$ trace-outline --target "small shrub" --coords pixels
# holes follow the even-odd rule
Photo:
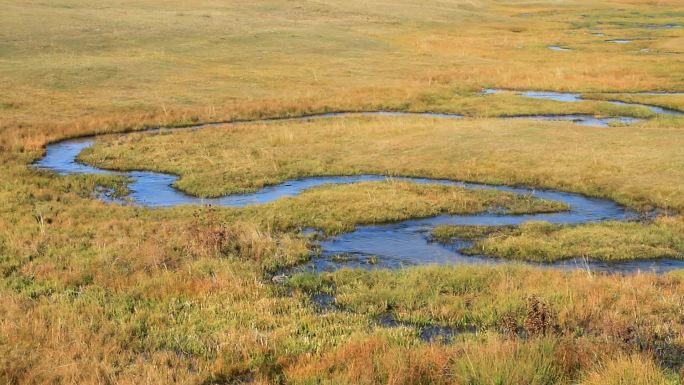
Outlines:
[[[194,240],[194,249],[205,255],[216,254],[220,252],[228,242],[228,232],[226,226],[220,220],[216,208],[212,206],[208,206],[193,213],[193,219],[190,231]]]
[[[208,257],[223,256],[255,261],[264,269],[273,270],[279,267],[293,265],[306,259],[309,254],[308,244],[305,240],[283,234],[276,235],[267,229],[263,229],[251,222],[226,222],[220,218],[217,208],[208,206],[195,212],[193,221],[190,226],[191,240],[191,247],[196,254]]]
[[[527,297],[526,301],[527,311],[524,323],[524,328],[528,336],[546,335],[551,332],[554,326],[555,317],[549,305],[542,301],[534,294]]]
[[[518,335],[519,326],[515,317],[513,314],[508,313],[502,317],[499,323],[499,328],[500,332],[510,338],[516,338]]]

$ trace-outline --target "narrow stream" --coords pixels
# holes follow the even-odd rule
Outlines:
[[[482,92],[486,95],[509,92],[514,92],[519,95],[525,97],[535,99],[549,100],[569,103],[586,101],[605,101],[603,100],[584,99],[581,94],[577,93],[556,92],[544,91],[512,91],[501,89],[486,89]],[[655,114],[666,115],[680,116],[684,115],[684,111],[675,110],[653,105],[637,103],[630,103],[617,100],[604,100],[612,104],[623,106],[647,108]],[[631,95],[681,95],[681,93],[651,92],[645,92],[641,93],[628,93]],[[639,119],[624,117],[619,117],[618,119],[626,123],[631,123]],[[599,119],[599,122],[603,121]]]
[[[566,212],[545,214],[509,215],[498,213],[485,213],[474,215],[446,215],[379,225],[360,226],[354,231],[320,241],[321,255],[292,271],[330,271],[344,267],[377,268],[398,268],[423,264],[489,264],[512,263],[506,260],[462,255],[459,251],[466,243],[461,241],[449,246],[430,241],[430,235],[435,226],[444,224],[467,225],[517,225],[530,221],[546,221],[557,224],[579,224],[610,220],[637,220],[636,214],[609,200],[591,198],[576,194],[550,190],[541,190],[519,187],[499,186],[422,178],[395,177],[391,180],[423,184],[437,184],[475,189],[498,190],[566,203],[571,209]],[[254,193],[233,195],[212,199],[203,199],[188,195],[172,187],[178,176],[148,171],[121,172],[106,170],[79,163],[77,157],[80,152],[94,144],[95,136],[57,142],[47,146],[45,156],[35,163],[35,167],[54,171],[60,174],[101,174],[122,175],[130,178],[128,202],[147,207],[171,207],[181,205],[211,205],[237,207],[267,203],[281,198],[295,196],[310,188],[326,184],[343,184],[388,180],[386,175],[366,175],[301,178],[266,187]],[[552,268],[581,269],[618,273],[629,273],[639,271],[654,271],[660,273],[684,267],[684,260],[659,259],[653,260],[607,262],[584,260],[570,260],[546,264],[530,264]],[[382,112],[363,113],[333,113],[286,119],[319,119],[353,115],[411,115],[455,119],[462,117],[456,114]],[[572,102],[580,99],[580,95],[525,91],[524,96]],[[196,130],[215,125],[206,124],[182,128]],[[511,117],[516,118],[552,118],[551,117]],[[501,91],[489,89],[489,93]]]

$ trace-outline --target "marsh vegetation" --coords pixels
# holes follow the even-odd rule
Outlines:
[[[680,260],[684,255],[684,118],[614,101],[684,110],[682,47],[684,12],[680,1],[641,2],[628,0],[551,2],[445,1],[375,3],[365,1],[150,2],[61,0],[49,2],[1,1],[0,26],[0,251],[0,382],[10,384],[170,384],[280,384],[641,384],[676,385],[684,383],[684,275],[681,270],[658,274],[648,271],[622,275],[529,266],[521,261],[549,262],[567,258]],[[130,179],[118,174],[61,174],[33,167],[51,141],[102,133],[78,159],[93,167],[117,170],[146,170],[178,175],[174,187],[192,196],[211,197],[244,192],[303,177],[369,174],[443,179],[557,190],[612,200],[637,213],[636,220],[570,224],[533,223],[504,227],[444,226],[424,235],[445,244],[467,239],[470,252],[513,262],[502,265],[419,266],[400,269],[341,269],[331,272],[277,274],[317,256],[317,239],[305,230],[315,227],[323,236],[348,233],[361,226],[446,214],[475,214],[500,210],[516,214],[567,210],[566,205],[508,193],[393,180],[319,186],[295,196],[246,207],[185,206],[154,208],[98,200],[103,189],[119,197],[127,195]],[[413,116],[343,116],[324,120],[256,122],[192,130],[118,135],[139,129],[346,111],[382,111],[460,113],[460,120]],[[507,116],[552,114],[639,118],[630,124],[614,120],[609,127],[583,126],[572,122],[500,119]],[[524,97],[526,89],[580,94],[582,100],[573,103]],[[424,330],[442,330],[449,338],[424,339]],[[607,44],[614,39],[631,40],[629,44]],[[485,88],[511,91],[486,95]],[[572,50],[555,52],[550,45]]]

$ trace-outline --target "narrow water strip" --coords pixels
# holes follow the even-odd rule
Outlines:
[[[563,202],[571,208],[568,212],[520,215],[508,215],[504,213],[485,213],[474,215],[445,215],[378,225],[360,226],[354,231],[320,241],[321,255],[292,271],[330,271],[345,267],[376,268],[399,268],[424,264],[489,264],[512,263],[506,260],[483,257],[463,256],[456,247],[430,241],[431,230],[440,225],[518,225],[531,221],[545,221],[557,224],[579,224],[609,220],[617,221],[637,219],[637,215],[613,201],[588,197],[578,194],[521,187],[500,186],[425,178],[393,177],[392,180],[421,184],[436,184],[473,189],[487,189],[522,194],[537,198]],[[77,174],[105,174],[126,176],[132,180],[129,186],[130,194],[127,198],[131,204],[147,207],[172,207],[182,205],[213,205],[229,207],[241,207],[271,202],[286,197],[292,197],[314,187],[329,184],[344,184],[387,180],[389,176],[381,175],[326,176],[295,179],[264,188],[254,193],[229,195],[211,199],[203,199],[186,194],[172,187],[178,176],[150,171],[121,172],[106,170],[79,163],[77,159],[80,152],[94,144],[94,137],[61,141],[47,146],[45,156],[35,163],[35,167],[54,171],[62,175]],[[684,260],[649,260],[609,262],[581,260],[572,260],[546,264],[532,264],[544,267],[626,273],[641,271],[654,271],[660,273],[684,267]],[[452,114],[375,112],[371,113],[333,113],[292,119],[321,119],[352,115],[415,115],[442,118],[458,119],[462,115]],[[571,101],[578,98],[577,94],[531,93],[529,97],[552,97]],[[182,128],[196,130],[215,125],[215,123]]]
[[[648,109],[655,114],[664,115],[680,116],[684,115],[684,111],[677,110],[648,104],[623,102],[618,100],[584,99],[580,93],[543,91],[515,91],[500,89],[486,89],[481,92],[485,95],[488,95],[509,92],[513,92],[521,96],[529,98],[571,103],[586,101],[602,101],[617,105],[631,107],[640,107]],[[634,95],[680,95],[683,93],[653,92],[634,92],[627,94]],[[594,118],[597,121],[585,120],[592,125],[601,125],[606,119]],[[626,117],[618,117],[619,120],[625,123],[632,123],[638,119]]]

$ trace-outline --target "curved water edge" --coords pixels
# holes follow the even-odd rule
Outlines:
[[[632,107],[641,107],[649,109],[653,113],[661,115],[684,116],[684,111],[677,110],[654,105],[639,103],[632,103],[615,100],[584,99],[580,93],[546,91],[519,91],[500,89],[485,89],[482,93],[486,95],[510,92],[516,93],[518,95],[529,98],[555,101],[572,103],[576,102],[591,101],[601,101],[610,103],[616,105]],[[632,92],[624,94],[635,95],[681,95],[684,93],[674,92]],[[618,117],[619,120],[627,124],[632,123],[640,119],[625,117]]]
[[[631,220],[639,218],[636,213],[628,211],[613,201],[588,197],[578,194],[522,187],[500,186],[445,180],[408,177],[392,177],[391,180],[422,184],[436,184],[474,189],[488,189],[528,195],[532,197],[565,202],[571,209],[566,212],[522,215],[508,215],[500,213],[485,213],[474,215],[446,215],[378,225],[360,226],[354,231],[320,241],[320,256],[289,271],[332,271],[343,267],[378,268],[399,268],[424,264],[491,264],[512,263],[511,261],[486,257],[464,256],[459,250],[468,244],[464,242],[446,245],[431,241],[431,233],[435,226],[447,224],[458,225],[517,225],[531,221],[546,221],[557,224],[579,224],[610,220]],[[218,198],[206,199],[191,196],[172,187],[178,176],[148,171],[119,172],[102,169],[83,164],[76,160],[80,152],[94,144],[94,136],[56,142],[47,146],[45,156],[35,163],[35,167],[51,170],[60,174],[106,174],[130,177],[128,202],[145,207],[170,207],[182,205],[212,205],[234,207],[268,203],[281,198],[296,196],[311,188],[327,184],[344,184],[388,180],[389,176],[379,175],[334,176],[301,178],[266,187],[254,193],[230,195]],[[568,269],[585,269],[595,271],[625,273],[640,271],[653,271],[660,273],[684,267],[684,261],[667,260],[605,262],[584,260],[569,260],[553,263],[528,263],[537,266]],[[461,118],[456,114],[375,112],[377,113],[334,113],[298,118],[285,118],[289,120],[320,118],[354,115],[415,115],[448,118]],[[177,129],[200,129],[218,124],[205,124]],[[152,129],[151,132],[167,129]]]

